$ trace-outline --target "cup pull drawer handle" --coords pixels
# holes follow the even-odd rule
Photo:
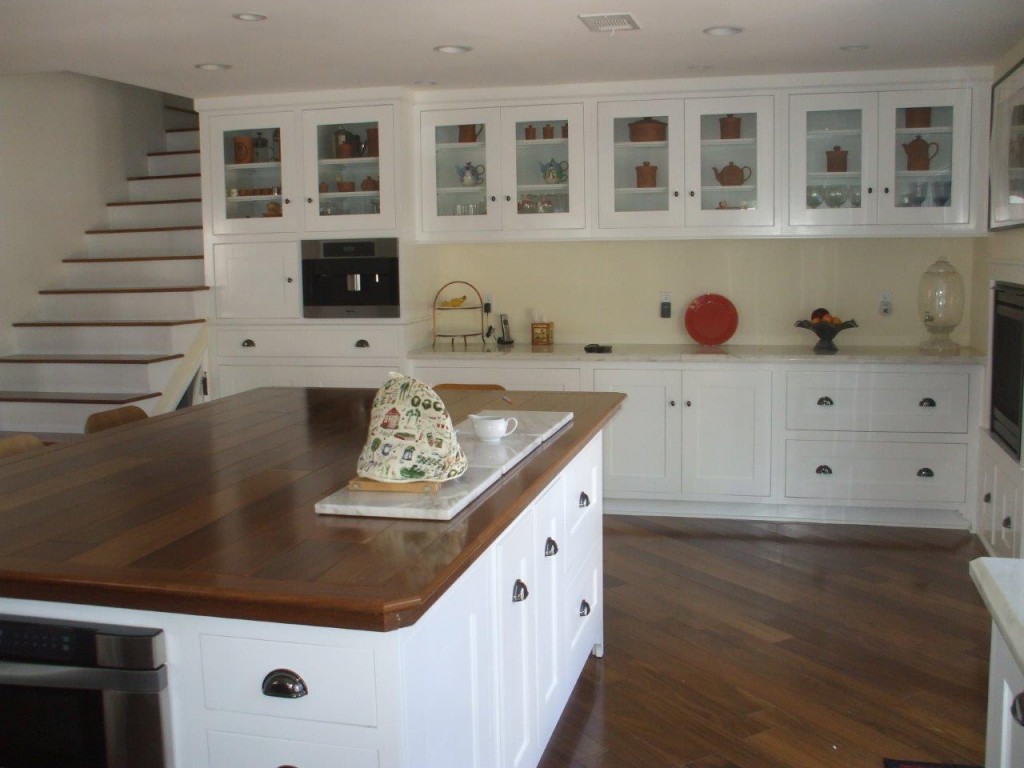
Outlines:
[[[590,506],[590,499],[586,492],[581,492],[579,496],[578,507],[581,508],[585,508]]]
[[[819,475],[830,475],[834,473],[831,467],[823,464],[818,466],[815,470],[815,473]]]
[[[548,537],[545,545],[544,554],[545,557],[551,557],[557,555],[559,549],[556,541],[552,537]]]
[[[921,399],[919,403],[919,407],[925,407],[932,408],[936,407],[936,401],[930,397],[926,397]]]
[[[513,588],[512,602],[521,602],[526,600],[529,596],[529,592],[525,583],[521,579],[516,579]]]
[[[262,685],[262,691],[264,695],[272,697],[296,699],[306,696],[309,691],[303,678],[292,670],[284,669],[278,669],[269,673],[264,679]]]
[[[992,503],[992,496],[991,492],[987,492],[984,494],[983,501],[984,503],[988,504]]]
[[[1024,725],[1024,692],[1015,695],[1010,708],[1010,713],[1014,720],[1020,725]]]
[[[834,401],[830,397],[826,396],[821,396],[817,401],[817,406],[830,406],[834,405]]]
[[[369,342],[364,339],[360,339],[355,342],[355,348],[369,348],[370,346]]]
[[[587,617],[591,612],[591,606],[585,599],[581,601],[579,612],[580,617]]]
[[[934,477],[934,472],[931,468],[923,467],[917,471],[917,476],[924,478],[930,478]]]
[[[251,339],[247,339],[242,340],[241,346],[244,348],[251,348],[256,346],[255,342]]]
[[[1002,527],[1006,529],[1012,529],[1012,517],[1005,517],[1002,522]]]

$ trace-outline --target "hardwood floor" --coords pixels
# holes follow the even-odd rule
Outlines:
[[[985,554],[977,538],[963,531],[615,516],[605,516],[605,657],[589,660],[540,764],[544,768],[689,768],[881,768],[882,757],[983,764],[990,618],[968,574],[969,561]]]

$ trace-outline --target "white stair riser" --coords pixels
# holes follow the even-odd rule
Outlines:
[[[163,112],[163,117],[162,124],[165,129],[184,128],[196,128],[199,124],[199,119],[197,114],[175,110],[165,109]]]
[[[204,326],[199,323],[173,326],[120,326],[14,327],[15,349],[24,354],[112,354],[185,353]]]
[[[203,260],[161,260],[118,262],[95,261],[83,263],[79,262],[65,264],[61,277],[63,287],[73,288],[94,287],[142,287],[202,285],[205,280]]]
[[[118,407],[117,405],[105,404],[100,405],[56,403],[20,403],[0,402],[0,431],[25,432],[83,432],[85,421],[91,413]],[[157,402],[157,397],[131,403],[150,413]]]
[[[192,292],[140,293],[76,294],[48,294],[39,296],[39,319],[49,321],[75,321],[82,320],[105,321],[158,320],[188,319],[195,317],[204,317],[208,291]]]
[[[178,358],[151,364],[33,363],[0,363],[0,379],[5,390],[22,391],[54,391],[138,393],[160,391],[180,362]]]
[[[147,157],[149,175],[155,176],[194,173],[200,173],[200,161],[198,152],[180,155],[152,155]]]
[[[135,205],[107,205],[107,225],[112,228],[130,228],[172,226],[196,226],[202,224],[201,202],[176,202],[170,203]]]
[[[190,131],[175,131],[166,133],[165,149],[168,151],[176,151],[199,150],[199,130],[192,130]]]
[[[201,181],[199,176],[187,176],[162,179],[136,179],[128,182],[128,199],[132,201],[143,201],[194,198],[201,198]]]
[[[86,256],[97,256],[194,255],[202,252],[202,231],[198,229],[186,230],[162,230],[150,232],[131,232],[90,234],[86,235]]]

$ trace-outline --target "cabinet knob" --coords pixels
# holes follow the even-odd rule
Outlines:
[[[256,346],[255,342],[251,339],[247,339],[242,340],[241,346],[244,348],[251,348]]]
[[[821,396],[817,401],[817,406],[834,406],[834,401],[828,396]]]
[[[885,194],[889,194],[889,187],[884,187],[883,189],[883,193]]]
[[[510,195],[506,195],[506,200],[507,202],[511,202],[511,197]]]
[[[983,497],[983,502],[989,505],[992,501],[992,496],[991,492],[986,492]]]
[[[923,467],[917,471],[917,476],[923,478],[930,478],[934,477],[934,472],[931,468]]]
[[[1005,517],[1002,521],[1002,527],[1006,529],[1012,529],[1012,521],[1011,517]]]
[[[922,407],[933,408],[937,406],[935,400],[929,397],[925,397],[919,402],[919,406]]]
[[[557,555],[559,549],[556,541],[552,537],[548,537],[545,544],[544,555],[546,557],[551,557]]]
[[[284,201],[285,204],[290,204],[291,202],[292,201],[288,198],[285,198]]]
[[[695,197],[695,191],[693,190],[692,189],[689,193],[690,198]]]
[[[867,190],[868,195],[873,193],[873,187],[868,187]]]
[[[675,400],[671,400],[670,399],[669,404],[671,407],[675,407],[676,406],[676,402]]]
[[[313,202],[313,198],[309,197],[307,197],[307,203],[311,203],[310,204]]]
[[[680,194],[678,190],[677,190],[673,192],[673,196],[677,198],[681,195]]]
[[[1024,725],[1024,692],[1023,692],[1016,695],[1011,704],[1010,713],[1014,720],[1020,725]]]
[[[815,473],[819,475],[832,475],[833,471],[830,466],[824,464],[819,466],[815,469]]]
[[[288,277],[287,279],[287,283],[293,283],[294,281],[292,277]]]
[[[491,202],[495,202],[497,198],[495,198],[497,197],[492,195],[490,198]]]
[[[579,508],[586,508],[590,506],[590,499],[586,492],[581,492],[579,496],[578,505]]]
[[[364,339],[360,339],[356,341],[354,346],[357,348],[369,348],[370,346],[369,342]]]
[[[589,603],[585,599],[581,601],[579,610],[579,614],[582,618],[588,616],[591,612],[591,607]]]
[[[520,579],[516,579],[513,588],[513,594],[512,599],[513,603],[525,601],[528,598],[529,594],[526,584]]]
[[[688,407],[692,407],[692,403],[690,400],[686,400],[688,401],[685,401],[685,406]]]
[[[271,697],[296,699],[306,696],[309,692],[306,684],[302,677],[293,671],[286,669],[278,669],[269,673],[264,679],[262,685],[262,691],[264,695]]]

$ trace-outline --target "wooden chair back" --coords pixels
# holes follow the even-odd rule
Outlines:
[[[473,384],[451,383],[444,383],[433,386],[434,391],[451,390],[469,390],[492,391],[506,391],[505,387],[495,384]]]
[[[133,405],[128,405],[109,410],[93,413],[87,419],[85,425],[85,433],[90,434],[98,432],[124,424],[148,418],[148,414],[140,407]]]
[[[34,449],[44,447],[44,442],[34,435],[25,433],[2,438],[0,438],[0,458],[11,456]]]

